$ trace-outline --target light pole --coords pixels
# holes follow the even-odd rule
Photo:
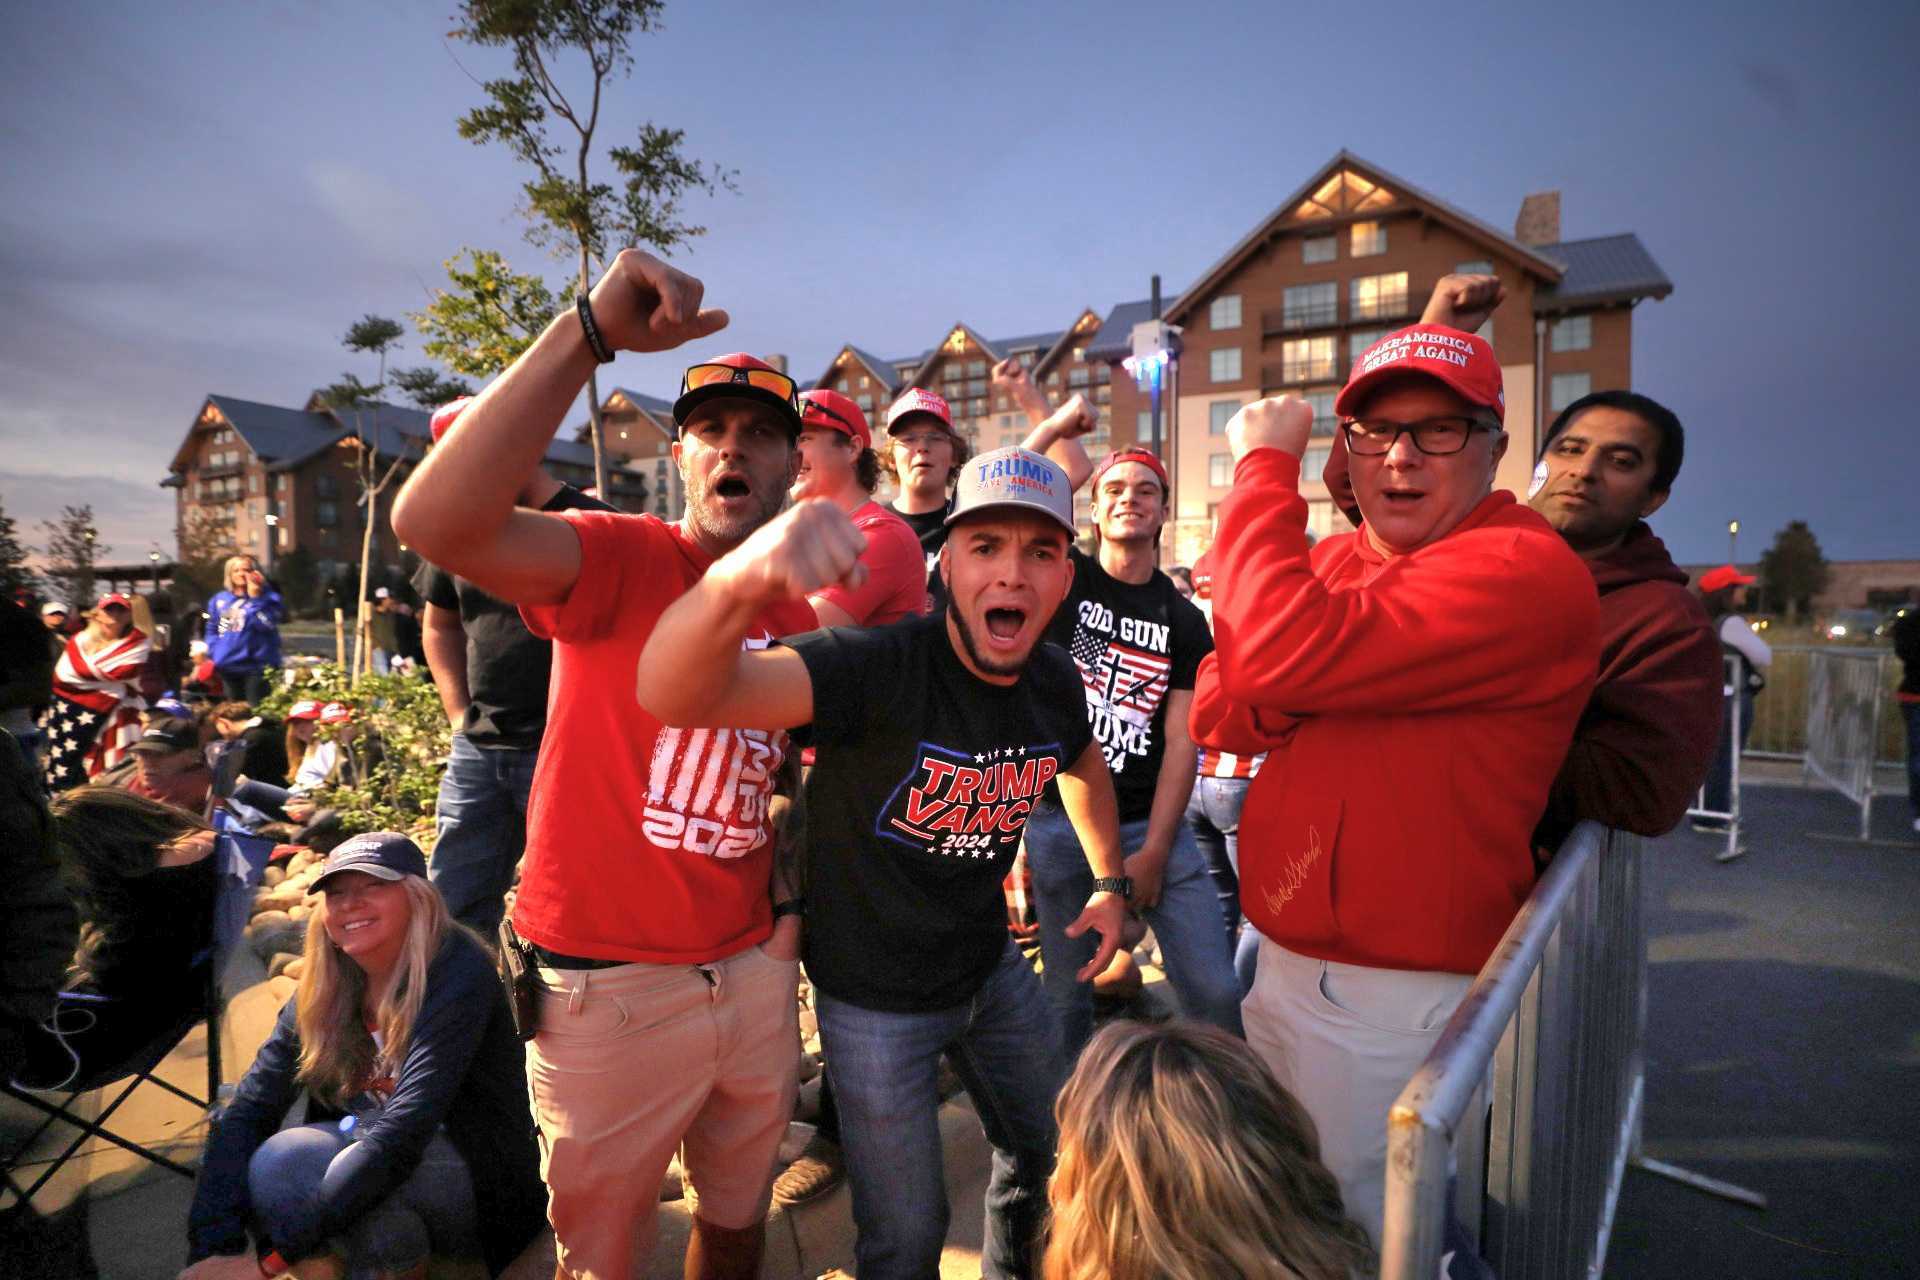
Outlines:
[[[277,514],[270,510],[264,516],[266,528],[265,539],[264,573],[271,576],[279,518]]]
[[[1738,519],[1733,519],[1728,522],[1729,544],[1729,564],[1737,567],[1737,536],[1740,528]]]

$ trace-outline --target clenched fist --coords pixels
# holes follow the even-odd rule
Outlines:
[[[1421,323],[1445,325],[1467,333],[1477,332],[1506,297],[1504,287],[1495,275],[1453,274],[1440,278],[1421,317]]]
[[[730,322],[725,310],[700,308],[705,286],[700,280],[677,270],[639,250],[628,249],[621,252],[591,291],[590,302],[596,323],[611,349],[644,352],[666,351],[717,332]]]
[[[1304,401],[1290,395],[1257,400],[1242,407],[1230,420],[1227,426],[1228,443],[1235,463],[1249,452],[1262,448],[1277,448],[1298,458],[1304,455],[1311,432],[1314,410]]]
[[[803,598],[840,582],[853,589],[865,583],[867,569],[858,559],[868,542],[840,506],[827,499],[812,499],[799,503],[752,534],[747,540],[712,566],[706,578],[738,603],[758,607],[784,600]]]
[[[1092,433],[1098,426],[1098,414],[1091,404],[1082,394],[1076,393],[1040,425],[1051,430],[1053,440],[1073,439]]]

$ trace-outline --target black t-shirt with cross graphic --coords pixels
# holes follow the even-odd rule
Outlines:
[[[815,718],[793,737],[817,750],[808,785],[808,912],[804,956],[809,977],[823,992],[858,1006],[886,1012],[932,1011],[963,1004],[979,990],[1003,954],[1007,938],[1002,886],[1032,807],[1055,774],[1074,765],[1092,741],[1080,681],[1063,653],[1043,643],[1015,685],[992,685],[967,671],[949,641],[944,613],[875,628],[833,628],[787,639],[812,677]]]

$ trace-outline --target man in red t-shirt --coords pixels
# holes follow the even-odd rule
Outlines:
[[[867,540],[859,558],[866,571],[865,582],[855,589],[839,582],[809,597],[821,626],[884,625],[927,610],[926,574],[918,537],[901,517],[872,499],[880,467],[864,412],[849,398],[828,388],[801,395],[802,423],[798,442],[799,470],[790,494],[796,502],[811,498],[826,498],[842,508]]]
[[[775,1153],[790,1118],[797,1076],[797,918],[782,909],[769,814],[773,780],[789,748],[785,733],[666,729],[635,700],[635,670],[656,619],[722,555],[779,512],[794,476],[800,416],[795,383],[763,361],[738,353],[689,366],[674,406],[674,455],[688,499],[681,522],[599,511],[533,512],[513,502],[594,366],[619,349],[662,352],[721,329],[727,314],[701,308],[702,283],[634,250],[624,251],[577,309],[555,319],[527,352],[465,411],[460,428],[432,452],[394,503],[394,531],[430,561],[520,608],[531,631],[554,642],[549,714],[529,805],[526,861],[511,926],[532,952],[544,987],[527,1065],[562,1273],[595,1279],[631,1276],[652,1250],[658,1189],[677,1148],[698,1201],[688,1275],[757,1275]],[[815,627],[812,609],[794,600],[768,608],[747,631],[747,648]]]

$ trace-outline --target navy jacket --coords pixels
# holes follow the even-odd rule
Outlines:
[[[472,1173],[485,1263],[496,1275],[522,1251],[543,1226],[547,1195],[539,1177],[537,1140],[528,1102],[522,1047],[514,1033],[504,990],[484,947],[465,931],[454,931],[430,966],[425,997],[386,1109],[333,1162],[304,1219],[270,1244],[291,1262],[326,1250],[328,1241],[373,1209],[411,1174],[442,1124]],[[189,1264],[210,1255],[245,1251],[250,1206],[246,1172],[252,1155],[277,1129],[301,1088],[296,1073],[301,1047],[294,1000],[290,1000],[210,1136],[189,1217]],[[316,1098],[308,1119],[328,1116]]]

